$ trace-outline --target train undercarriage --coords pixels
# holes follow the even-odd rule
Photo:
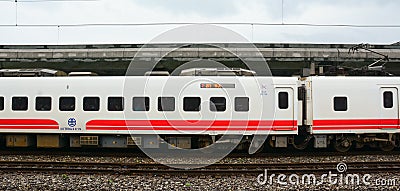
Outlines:
[[[312,149],[323,149],[330,148],[340,152],[346,152],[352,149],[358,149],[366,146],[379,149],[383,151],[390,151],[400,146],[400,137],[396,134],[352,134],[306,135],[279,135],[261,136],[257,139],[252,135],[178,135],[122,135],[84,134],[2,134],[0,137],[0,145],[7,147],[26,147],[49,148],[61,148],[66,147],[75,148],[79,147],[102,148],[136,148],[155,149],[160,148],[175,149],[179,148],[186,149],[197,149],[206,147],[215,144],[216,148],[225,148],[227,144],[230,146],[234,145],[236,151],[246,151],[252,146],[257,148],[259,152],[267,149],[282,148],[293,148],[297,150]]]

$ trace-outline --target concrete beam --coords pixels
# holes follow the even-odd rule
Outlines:
[[[287,58],[296,59],[334,60],[333,61],[344,59],[355,60],[372,60],[381,58],[382,56],[362,50],[355,52],[350,52],[345,48],[259,48],[257,52],[249,48],[229,48],[225,49],[213,48],[182,48],[178,49],[168,48],[146,48],[142,49],[138,48],[92,48],[74,49],[68,48],[64,49],[59,47],[52,49],[9,49],[0,49],[0,59],[16,60],[21,59],[95,59],[129,59],[135,56],[141,58],[158,58],[162,57],[175,58],[194,58],[198,57],[217,58],[234,58],[238,57],[243,58],[250,58],[263,57],[269,59],[274,59],[279,60]],[[400,49],[373,49],[373,50],[389,56],[390,60],[400,60]]]

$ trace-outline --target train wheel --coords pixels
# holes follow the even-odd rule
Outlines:
[[[303,136],[294,136],[293,140],[293,144],[292,144],[295,149],[299,150],[303,150],[307,148],[308,146],[308,144],[312,137],[310,136],[305,137]]]
[[[336,138],[333,143],[333,145],[336,151],[341,152],[348,152],[346,151],[350,150],[351,146],[352,146],[352,142],[349,138],[345,137],[339,137],[341,138]]]
[[[383,151],[390,151],[394,149],[395,145],[394,146],[393,142],[389,141],[384,141],[386,142],[379,142],[379,148]]]

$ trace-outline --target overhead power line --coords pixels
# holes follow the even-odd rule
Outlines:
[[[0,2],[13,2],[32,3],[49,2],[86,2],[99,1],[101,0],[0,0]]]
[[[400,28],[400,24],[326,24],[304,23],[284,23],[284,0],[281,0],[281,23],[267,23],[253,22],[255,23],[247,22],[191,22],[167,22],[145,23],[91,23],[69,24],[18,24],[18,3],[29,3],[52,2],[89,2],[102,1],[100,0],[0,0],[0,2],[15,2],[15,24],[0,24],[0,27],[56,27],[89,27],[93,26],[94,27],[98,26],[102,27],[125,26],[152,26],[175,25],[180,25],[203,24],[226,25],[249,25],[253,28],[255,26],[291,26],[314,27],[337,27],[360,28]]]
[[[189,25],[200,24],[223,25],[239,25],[260,26],[289,26],[312,27],[336,27],[359,28],[400,28],[400,24],[383,24],[385,25],[380,24],[374,25],[376,24],[365,24],[367,25],[359,24],[325,24],[303,23],[260,23],[238,22],[159,22],[155,23],[91,23],[69,24],[14,24],[16,25],[10,24],[0,24],[0,27],[59,27],[109,27],[118,26],[122,27],[127,26],[155,26],[178,25]]]

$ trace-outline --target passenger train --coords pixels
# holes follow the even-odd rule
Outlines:
[[[389,151],[399,146],[399,99],[400,77],[353,77],[341,76],[279,77],[245,76],[116,76],[109,77],[90,76],[76,77],[0,77],[0,130],[2,145],[9,147],[94,147],[118,148],[133,147],[140,145],[146,148],[158,148],[167,143],[180,148],[198,148],[205,147],[215,142],[223,135],[242,135],[239,144],[238,149],[247,147],[255,135],[268,135],[267,145],[274,147],[303,149],[307,147],[322,148],[332,147],[341,152],[345,152],[354,147],[370,146]]]

